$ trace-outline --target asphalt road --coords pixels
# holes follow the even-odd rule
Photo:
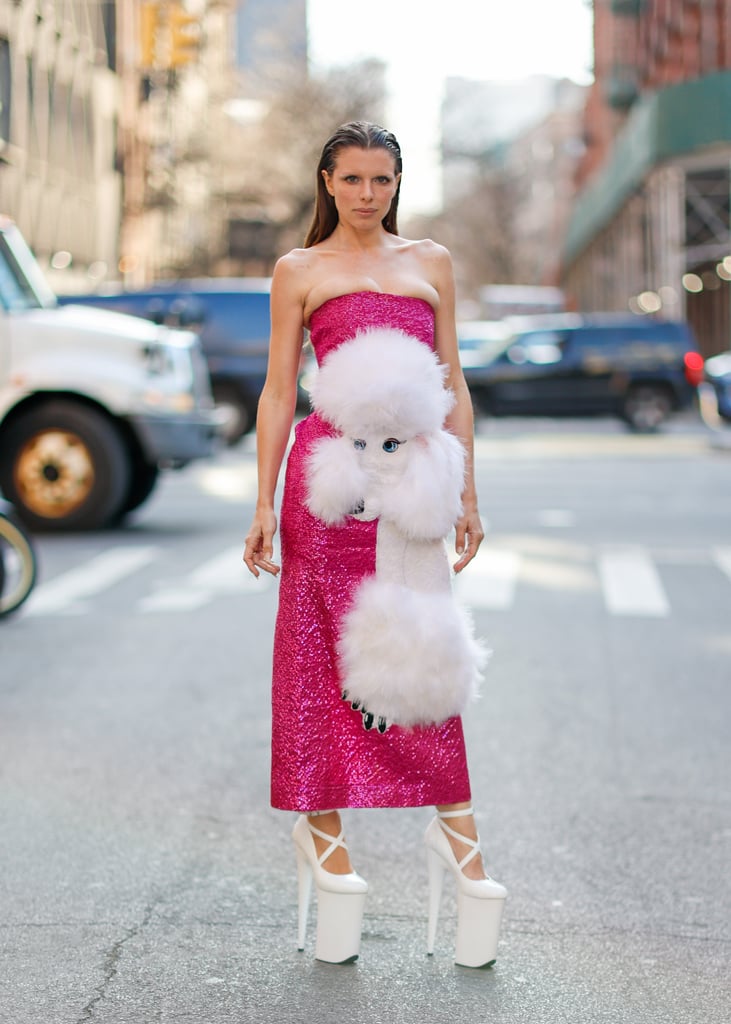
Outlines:
[[[276,583],[249,581],[238,561],[255,491],[252,444],[170,477],[124,530],[39,539],[41,583],[23,612],[0,624],[0,1021],[16,1024],[277,1022],[579,1024],[718,1024],[727,1019],[730,924],[729,714],[731,694],[731,452],[690,419],[657,438],[632,437],[615,424],[481,423],[477,444],[478,482],[489,542],[459,587],[493,653],[482,698],[465,717],[474,796],[491,872],[509,888],[498,963],[491,971],[462,970],[451,963],[456,905],[448,888],[435,957],[425,957],[426,870],[420,841],[430,810],[348,811],[346,820],[353,859],[370,884],[361,960],[347,969],[322,965],[295,949],[296,882],[289,833],[294,818],[268,808],[269,672]]]

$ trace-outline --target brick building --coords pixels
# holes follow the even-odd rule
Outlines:
[[[731,238],[729,212],[731,153],[731,0],[594,0],[595,82],[590,91],[584,115],[585,152],[577,171],[578,197],[570,223],[564,257],[563,283],[577,309],[629,309],[670,317],[687,317],[695,328],[705,355],[731,347],[729,296],[731,276]]]

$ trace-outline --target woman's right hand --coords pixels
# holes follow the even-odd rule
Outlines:
[[[277,520],[273,510],[261,511],[257,510],[246,538],[243,559],[250,572],[258,578],[260,574],[260,569],[276,577],[280,571],[280,566],[272,561],[273,551],[273,540],[277,527]]]

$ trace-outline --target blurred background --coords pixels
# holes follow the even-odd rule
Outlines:
[[[552,3],[420,2],[372,3],[359,15],[315,0],[134,0],[1,0],[0,5],[0,210],[15,220],[59,293],[86,292],[115,283],[135,288],[163,278],[268,276],[278,255],[301,242],[312,211],[313,169],[323,141],[340,122],[359,117],[387,122],[401,139],[406,161],[402,233],[432,236],[450,247],[457,267],[461,318],[478,319],[556,304],[552,293],[504,293],[496,311],[490,284],[560,288],[560,306],[573,310],[617,310],[690,321],[704,358],[729,348],[729,158],[731,146],[731,7],[727,0],[568,0]]]

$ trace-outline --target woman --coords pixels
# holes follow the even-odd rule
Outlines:
[[[428,952],[432,952],[443,873],[449,868],[458,887],[457,963],[477,967],[493,961],[505,889],[485,875],[472,809],[461,719],[457,716],[419,729],[390,728],[344,697],[338,658],[338,631],[360,581],[374,571],[375,524],[351,517],[342,526],[329,525],[311,513],[307,503],[308,458],[317,442],[338,432],[315,412],[299,423],[289,458],[281,513],[282,578],[274,648],[272,806],[300,812],[293,834],[298,859],[300,887],[299,945],[302,949],[311,878],[318,889],[317,959],[339,963],[357,959],[366,882],[352,869],[341,826],[338,808],[436,805],[438,811],[425,836],[429,860],[430,908]],[[315,216],[304,246],[279,259],[272,278],[270,366],[259,404],[257,431],[259,493],[254,518],[246,540],[244,562],[256,577],[262,571],[276,576],[281,569],[273,559],[275,489],[293,421],[303,330],[308,328],[319,363],[364,328],[394,328],[426,344],[445,367],[445,384],[455,397],[445,425],[463,443],[465,459],[464,484],[456,529],[457,574],[469,564],[483,539],[472,466],[472,406],[458,359],[453,275],[448,251],[430,240],[410,241],[397,235],[397,213],[403,163],[395,136],[375,124],[355,122],[341,126],[325,145],[318,168]]]

